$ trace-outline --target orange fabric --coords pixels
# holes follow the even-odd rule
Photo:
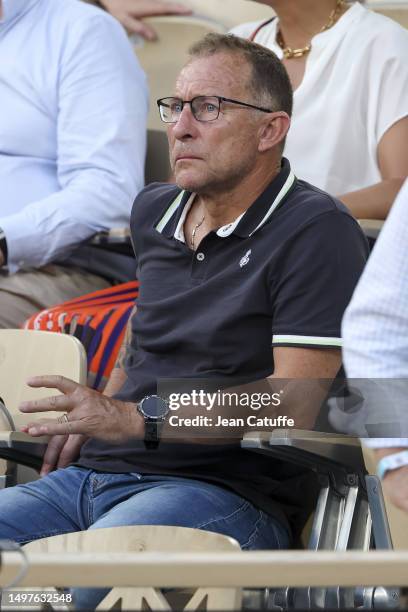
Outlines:
[[[28,329],[45,330],[75,335],[83,344],[86,350],[88,358],[88,384],[94,388],[102,389],[106,382],[113,367],[123,339],[127,322],[138,295],[139,282],[133,281],[91,293],[44,310],[31,317],[23,326]]]

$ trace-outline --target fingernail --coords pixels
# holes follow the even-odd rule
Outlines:
[[[37,429],[35,427],[31,427],[28,429],[28,433],[31,435],[35,435],[37,433]]]
[[[22,402],[19,407],[20,411],[22,411],[26,410],[28,406],[28,402]]]

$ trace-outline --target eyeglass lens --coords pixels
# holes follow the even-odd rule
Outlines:
[[[197,96],[190,102],[193,115],[198,121],[211,121],[217,119],[219,115],[220,105],[219,99],[217,97],[207,96]],[[162,120],[166,122],[177,122],[183,109],[184,104],[187,103],[178,98],[165,98],[160,103],[160,111]]]

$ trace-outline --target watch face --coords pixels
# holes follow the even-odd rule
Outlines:
[[[168,412],[168,407],[166,402],[161,398],[157,396],[153,395],[147,397],[142,400],[141,405],[141,410],[147,417],[155,419],[159,419],[165,417]]]

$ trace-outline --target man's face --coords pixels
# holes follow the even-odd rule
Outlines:
[[[220,191],[232,189],[255,167],[258,155],[258,142],[257,135],[259,130],[260,112],[223,102],[218,119],[208,122],[197,121],[193,115],[189,104],[185,105],[177,123],[169,124],[168,131],[171,164],[178,185],[184,189],[196,192]],[[235,54],[218,53],[213,56],[193,59],[181,72],[178,78],[174,95],[184,100],[188,100],[201,95],[220,96],[254,104],[258,104],[247,85],[251,75],[251,70],[248,64]]]

